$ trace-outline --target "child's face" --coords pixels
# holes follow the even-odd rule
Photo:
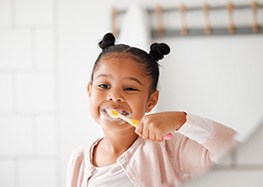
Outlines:
[[[88,84],[88,91],[90,99],[90,111],[92,116],[99,124],[104,125],[114,124],[115,128],[128,128],[128,125],[115,125],[120,124],[121,120],[114,120],[107,115],[106,110],[109,109],[115,109],[124,114],[136,119],[140,119],[144,116],[145,112],[150,112],[157,102],[158,98],[158,91],[151,93],[151,81],[149,77],[145,75],[144,71],[141,65],[131,58],[126,55],[125,56],[111,57],[102,58],[98,66],[94,71],[93,82]]]

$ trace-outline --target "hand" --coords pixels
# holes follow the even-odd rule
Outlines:
[[[163,140],[163,138],[167,133],[171,133],[177,130],[185,123],[186,119],[186,113],[182,112],[176,112],[178,111],[174,112],[164,112],[152,114],[147,115],[142,118],[135,131],[137,134],[145,139],[149,139],[153,141],[159,142]]]

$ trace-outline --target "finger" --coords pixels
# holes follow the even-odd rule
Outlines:
[[[156,133],[156,141],[159,141],[157,142],[163,141],[163,135],[159,133]]]
[[[149,130],[145,125],[143,128],[142,135],[141,135],[144,139],[148,139],[149,137]]]
[[[141,123],[139,123],[135,130],[135,134],[136,132],[140,137],[142,135],[143,131],[143,124]]]
[[[155,130],[149,130],[149,139],[153,140],[154,142],[156,139],[156,135],[154,131]]]

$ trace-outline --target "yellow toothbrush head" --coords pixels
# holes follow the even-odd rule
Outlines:
[[[119,114],[117,110],[113,109],[109,109],[111,110],[107,110],[107,114],[108,113],[110,117],[115,118],[119,118]]]

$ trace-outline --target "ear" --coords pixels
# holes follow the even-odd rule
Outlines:
[[[157,103],[158,101],[159,95],[159,91],[156,90],[156,91],[152,93],[148,101],[146,111],[148,113],[152,110]]]
[[[87,86],[87,91],[90,98],[92,87],[92,85],[90,81]]]

